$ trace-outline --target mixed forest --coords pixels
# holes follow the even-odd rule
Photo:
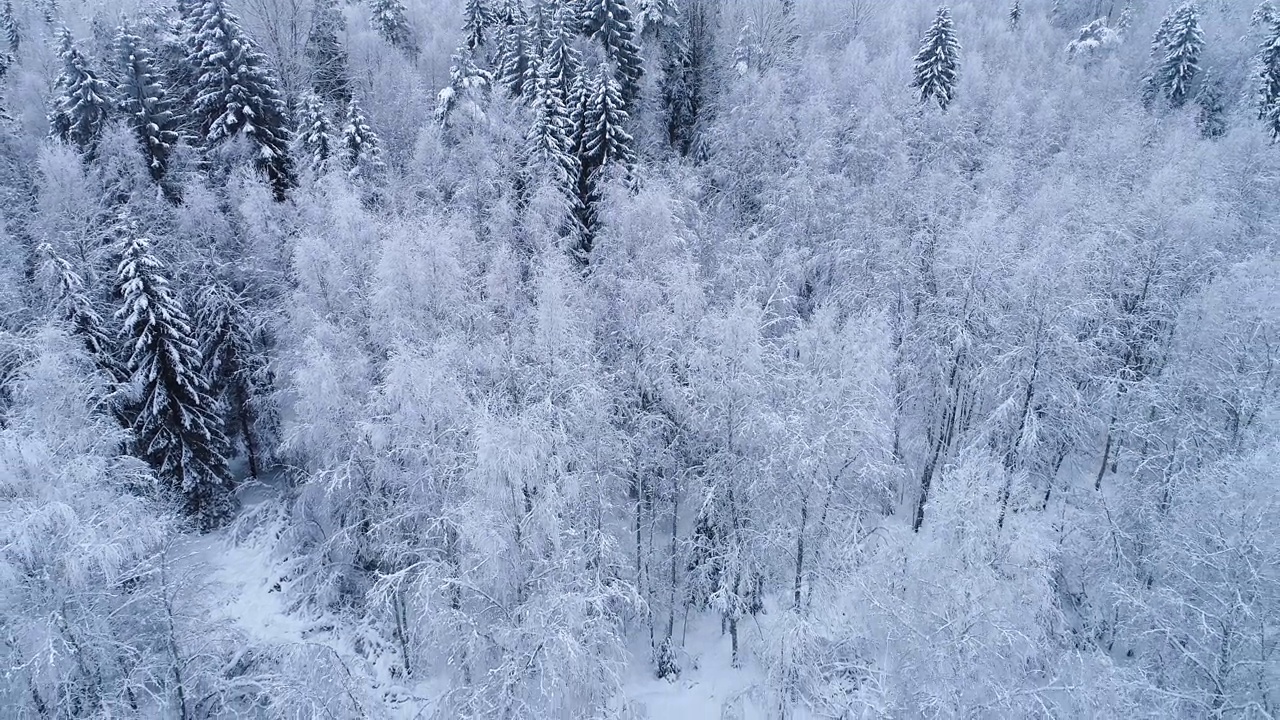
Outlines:
[[[1193,718],[1275,720],[1280,707],[1280,3],[1269,0],[725,0],[0,0],[0,719],[681,719],[636,686],[689,697],[714,683],[736,684],[691,718],[798,720],[872,718]],[[261,596],[218,581],[263,572]]]

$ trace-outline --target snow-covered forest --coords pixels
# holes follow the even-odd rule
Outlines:
[[[1280,703],[1280,2],[1265,0],[779,0],[0,0],[0,719],[543,719],[1192,718],[1276,720]]]

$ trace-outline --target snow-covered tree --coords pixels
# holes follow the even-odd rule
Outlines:
[[[350,99],[350,82],[348,66],[348,54],[339,37],[345,30],[345,18],[336,0],[315,0],[310,31],[307,38],[305,52],[312,74],[311,84],[314,91],[324,100],[333,104],[342,104]]]
[[[62,317],[68,323],[71,334],[81,340],[88,355],[102,371],[106,379],[114,383],[121,383],[129,378],[123,364],[118,360],[116,343],[95,304],[86,289],[80,274],[76,272],[69,261],[59,255],[49,243],[43,243],[38,249],[47,279],[54,286],[51,290],[52,298]]]
[[[403,52],[412,59],[417,57],[419,51],[413,30],[409,23],[406,8],[400,0],[371,0],[371,22],[375,30],[387,43]]]
[[[179,139],[179,123],[174,111],[173,104],[162,81],[151,52],[143,44],[140,38],[122,27],[116,40],[120,66],[119,75],[120,109],[137,136],[152,177],[157,183],[162,181],[169,166],[170,158]]]
[[[327,171],[331,159],[338,154],[337,145],[336,130],[327,109],[316,94],[308,94],[304,99],[298,113],[298,128],[295,141],[298,150],[297,155],[305,158],[314,174],[322,175]]]
[[[586,262],[591,252],[592,238],[598,227],[596,208],[600,198],[600,189],[606,177],[617,169],[629,177],[637,160],[633,138],[626,128],[630,118],[625,106],[619,81],[607,63],[600,63],[595,72],[580,79],[570,117],[570,126],[576,139],[579,170],[575,208],[578,224],[583,231],[580,244],[576,251],[580,262]]]
[[[1197,107],[1197,125],[1200,129],[1203,136],[1207,138],[1219,137],[1225,134],[1227,130],[1227,93],[1220,78],[1207,69],[1200,83],[1200,88],[1195,99]]]
[[[675,30],[680,25],[680,7],[675,0],[638,0],[636,12],[635,11],[637,30],[641,36],[650,37],[657,37]]]
[[[151,474],[144,464],[120,451],[128,439],[124,430],[101,407],[108,383],[77,341],[54,327],[43,327],[30,338],[30,353],[7,380],[13,401],[0,432],[0,578],[0,631],[5,638],[0,650],[7,672],[0,674],[0,704],[8,717],[139,715],[143,697],[156,698],[149,708],[166,707],[172,676],[159,630],[155,588],[149,564],[172,534],[174,519],[164,504],[155,500]]]
[[[1280,140],[1280,14],[1277,14],[1267,31],[1258,60],[1258,75],[1257,104],[1260,117],[1264,122],[1273,140]]]
[[[515,98],[523,97],[532,92],[532,85],[538,62],[538,51],[528,17],[518,0],[509,0],[500,13],[500,27],[494,64],[495,80]]]
[[[1123,39],[1119,32],[1108,25],[1106,17],[1098,18],[1081,28],[1076,38],[1067,44],[1067,55],[1072,58],[1088,58],[1105,53],[1117,47]]]
[[[289,151],[290,135],[286,106],[265,58],[241,28],[239,19],[227,9],[225,0],[205,0],[191,24],[193,57],[199,76],[194,89],[193,120],[205,145],[211,148],[242,134],[253,145],[255,167],[267,177],[279,199],[296,183]]]
[[[943,7],[937,11],[936,18],[924,37],[922,46],[914,59],[914,79],[911,86],[919,89],[920,102],[926,103],[932,100],[945,110],[953,100],[959,77],[959,54],[962,47],[957,40],[949,8]]]
[[[639,93],[641,77],[644,71],[637,39],[635,23],[626,0],[585,0],[582,6],[581,29],[583,33],[599,42],[608,60],[613,64],[624,106],[629,112]]]
[[[574,45],[574,39],[578,22],[569,4],[561,4],[556,9],[549,26],[549,42],[539,62],[538,71],[539,78],[544,79],[546,88],[561,106],[568,108],[572,100],[574,85],[583,72],[581,54]]]
[[[661,100],[665,115],[667,141],[683,156],[693,155],[698,143],[698,135],[709,97],[715,91],[711,81],[716,7],[706,2],[696,2],[683,7],[679,15],[676,27],[666,32],[663,38],[663,72],[660,82]]]
[[[574,152],[574,139],[571,135],[570,112],[559,89],[552,60],[549,55],[542,62],[533,92],[533,120],[527,136],[529,160],[535,173],[541,174],[568,199],[573,199],[579,170],[579,162]]]
[[[1203,32],[1200,26],[1198,5],[1189,1],[1178,8],[1165,18],[1153,41],[1152,52],[1155,65],[1147,79],[1150,94],[1163,96],[1175,107],[1181,106],[1193,96],[1192,86],[1199,69],[1199,58],[1204,46]]]
[[[15,55],[19,52],[22,37],[20,28],[13,9],[12,0],[5,0],[4,6],[0,11],[0,31],[2,31],[9,47],[9,52]]]
[[[466,0],[464,11],[464,20],[462,29],[464,42],[464,47],[473,52],[484,45],[488,34],[493,23],[493,13],[484,0]]]
[[[342,130],[342,145],[344,165],[353,177],[371,177],[379,173],[385,166],[382,156],[381,143],[377,135],[372,129],[358,104],[353,100],[347,104]]]
[[[163,273],[163,266],[152,251],[150,240],[132,233],[123,243],[118,270],[119,319],[129,355],[127,364],[131,386],[134,445],[138,456],[146,460],[175,494],[182,498],[186,514],[204,528],[212,528],[228,518],[232,480],[226,463],[227,442],[217,419],[214,401],[208,394],[208,383],[202,373],[203,361],[186,312]]]
[[[581,122],[582,136],[580,141],[582,164],[585,173],[592,174],[607,165],[617,164],[629,169],[637,160],[633,139],[626,129],[629,118],[622,95],[621,85],[606,62],[598,66],[594,77],[584,88],[585,101],[583,105]]]
[[[474,114],[481,115],[477,101],[488,95],[495,81],[492,73],[480,67],[469,50],[463,50],[452,58],[453,62],[450,69],[450,83],[438,93],[435,115],[436,121],[442,125],[447,125],[454,110],[461,103],[472,110]]]
[[[1134,8],[1132,0],[1127,0],[1120,13],[1116,26],[1117,32],[1123,36],[1126,35],[1132,26],[1134,15]]]
[[[55,82],[53,108],[49,117],[52,135],[77,147],[81,152],[91,156],[110,114],[113,93],[110,85],[91,69],[89,61],[75,44],[70,31],[63,27],[59,32],[59,53],[63,66]]]
[[[260,478],[270,449],[267,441],[273,437],[274,423],[270,413],[266,411],[272,378],[264,347],[265,324],[260,313],[251,312],[249,298],[218,281],[204,288],[197,294],[195,318],[201,337],[201,372],[209,381],[208,395],[218,403],[224,414],[224,434],[229,440],[242,442],[251,478]]]

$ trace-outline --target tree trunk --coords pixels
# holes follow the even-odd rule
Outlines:
[[[801,504],[801,512],[797,544],[794,586],[793,609],[798,611],[801,605],[802,581],[804,569],[805,549],[805,536],[808,513],[808,497],[807,492]]]
[[[241,429],[245,444],[247,458],[251,477],[257,480],[259,476],[260,467],[259,463],[257,443],[251,430],[250,413],[247,402],[241,398],[241,410],[239,414]]]
[[[180,720],[188,720],[190,716],[187,707],[185,692],[181,655],[177,642],[173,608],[173,598],[169,590],[169,585],[167,577],[167,558],[163,558],[161,567],[162,575],[162,591],[164,595],[164,607],[166,616],[167,632],[167,649],[170,655],[175,685],[175,692]]]
[[[921,477],[919,498],[913,523],[913,531],[918,532],[923,523],[928,495],[939,464],[944,460],[961,420],[961,407],[964,403],[958,381],[961,366],[964,360],[964,351],[961,347],[953,360],[946,387],[945,404],[942,410],[942,418],[936,439],[932,444],[929,458],[924,467]]]
[[[1100,491],[1103,478],[1106,472],[1111,452],[1116,415],[1114,411],[1108,424],[1105,440],[1101,464],[1095,480],[1095,491]]]
[[[678,583],[678,523],[679,501],[679,490],[673,478],[672,506],[670,536],[670,561],[671,565],[670,582],[670,604],[666,634],[668,641],[673,637]]]

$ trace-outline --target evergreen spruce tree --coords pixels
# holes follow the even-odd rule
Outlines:
[[[1280,141],[1280,15],[1272,21],[1269,32],[1264,41],[1258,61],[1258,84],[1257,101],[1260,118],[1264,121],[1273,141]]]
[[[1116,31],[1123,36],[1127,35],[1128,31],[1132,26],[1133,21],[1134,9],[1132,0],[1127,0],[1121,11],[1116,27]]]
[[[764,53],[760,35],[753,20],[748,19],[739,32],[733,51],[734,66],[738,73],[744,75],[750,70],[759,70],[763,64],[761,59]]]
[[[116,41],[120,68],[119,73],[120,109],[137,136],[152,177],[157,183],[162,181],[168,169],[170,156],[179,139],[178,125],[170,100],[157,72],[151,52],[143,46],[141,38],[121,27]]]
[[[57,24],[60,12],[59,0],[38,0],[37,4],[40,9],[41,17],[48,26],[52,27]]]
[[[553,184],[571,204],[576,202],[576,181],[581,168],[574,151],[574,140],[571,136],[570,112],[567,106],[568,98],[561,87],[563,56],[548,54],[540,65],[533,94],[533,106],[534,118],[527,137],[530,164],[535,171],[548,176]]]
[[[926,34],[921,48],[915,57],[913,87],[919,88],[920,100],[923,104],[933,99],[945,111],[953,100],[956,85],[958,81],[960,45],[957,40],[949,10],[946,6],[938,9],[935,20]]]
[[[458,103],[459,99],[474,95],[485,95],[492,87],[494,79],[492,74],[478,66],[471,51],[463,47],[454,57],[450,70],[450,84],[438,93],[435,120],[442,125],[446,125],[453,110]]]
[[[50,115],[51,135],[74,145],[89,157],[94,154],[98,140],[109,116],[112,94],[110,85],[91,69],[86,58],[75,45],[69,29],[64,28],[59,31],[60,55],[64,66],[55,83],[54,107]]]
[[[527,15],[517,0],[508,0],[503,10],[501,28],[494,66],[496,81],[514,97],[522,97],[532,90],[536,72],[536,45]]]
[[[1023,11],[1021,0],[1014,0],[1009,12],[1008,17],[1009,26],[1013,30],[1017,30],[1020,26],[1020,22],[1022,17]]]
[[[1173,12],[1162,24],[1153,42],[1154,69],[1148,77],[1149,91],[1148,97],[1162,94],[1175,107],[1183,105],[1192,95],[1192,85],[1199,68],[1199,57],[1204,45],[1203,33],[1199,23],[1199,12],[1195,3],[1186,3]]]
[[[305,48],[305,54],[312,70],[312,88],[324,101],[338,105],[345,104],[351,98],[348,73],[348,55],[339,38],[339,34],[345,29],[345,20],[335,0],[315,0],[313,19]]]
[[[621,85],[607,64],[600,64],[594,79],[587,88],[587,97],[583,112],[581,150],[582,162],[585,170],[591,173],[609,164],[619,164],[629,168],[635,163],[637,158],[633,145],[633,139],[624,128],[630,119],[623,101]]]
[[[161,479],[184,500],[186,513],[206,530],[226,519],[232,482],[225,456],[227,446],[202,371],[202,359],[187,316],[162,273],[163,267],[152,251],[149,239],[134,236],[125,241],[118,269],[118,294],[122,304],[117,312],[130,353],[127,366],[137,403],[133,410],[133,430],[136,453],[154,468]]]
[[[15,57],[9,53],[0,53],[0,84],[2,84],[12,65],[15,61]],[[0,120],[11,120],[12,118],[7,112],[2,98],[0,98]]]
[[[677,30],[679,26],[679,8],[675,0],[639,0],[636,13],[638,30],[642,37],[660,38],[665,34],[669,34]]]
[[[370,127],[362,111],[353,100],[347,106],[342,133],[342,139],[345,166],[353,178],[366,178],[375,176],[385,168],[379,138]]]
[[[610,166],[620,166],[629,174],[637,159],[632,138],[625,128],[629,118],[623,99],[621,86],[613,69],[606,63],[601,63],[594,74],[582,76],[575,89],[575,101],[570,120],[570,127],[577,139],[576,144],[579,168],[577,183],[577,197],[574,206],[581,233],[576,255],[580,263],[588,262],[598,223],[594,212],[599,200],[600,172]]]
[[[699,91],[694,74],[694,56],[682,33],[671,40],[664,55],[663,77],[660,88],[668,141],[682,156],[687,156],[692,145],[695,128],[697,124],[700,101]]]
[[[242,133],[257,147],[256,165],[269,179],[279,200],[296,183],[288,150],[290,139],[286,108],[264,57],[240,28],[239,20],[226,9],[225,0],[205,0],[195,24],[194,57],[198,67],[193,113],[196,125],[206,146],[214,146]]]
[[[318,96],[310,93],[305,96],[299,111],[298,129],[295,141],[298,149],[297,155],[305,158],[314,174],[321,175],[328,170],[331,159],[338,153],[334,124],[330,119],[326,108]]]
[[[1250,27],[1265,28],[1269,28],[1280,19],[1280,5],[1277,5],[1277,0],[1263,0],[1255,9],[1251,16],[1250,23]]]
[[[189,138],[201,138],[202,133],[195,115],[191,112],[196,100],[201,70],[195,59],[199,57],[202,41],[200,22],[203,5],[200,0],[179,0],[176,13],[166,19],[165,32],[161,33],[157,50],[158,64],[163,73],[164,80],[177,113],[179,128],[183,136]]]
[[[464,9],[464,21],[463,25],[464,47],[468,50],[474,52],[485,43],[487,33],[492,22],[491,14],[483,0],[467,0]]]
[[[598,41],[604,50],[607,59],[616,66],[617,82],[625,108],[629,111],[639,94],[639,83],[644,71],[639,48],[636,42],[636,31],[634,21],[626,0],[585,0],[582,11],[581,29],[584,34]]]
[[[552,26],[558,5],[552,0],[533,0],[529,14],[530,35],[535,57],[540,59],[543,52],[550,44],[552,33]],[[534,79],[536,80],[537,65],[535,61]]]
[[[4,34],[9,46],[9,52],[16,56],[19,52],[21,41],[21,32],[13,9],[12,0],[5,0],[2,10],[0,10],[0,29]]]
[[[416,59],[418,51],[413,32],[409,24],[406,7],[398,0],[371,0],[371,23],[374,29],[388,44],[403,52],[412,59]]]
[[[574,46],[574,37],[577,26],[576,18],[567,3],[558,7],[550,25],[550,39],[539,66],[539,76],[547,84],[547,91],[553,93],[558,103],[566,109],[566,117],[570,114],[567,109],[572,102],[576,78],[581,76],[583,70],[581,54]]]
[[[79,338],[92,359],[113,383],[123,383],[129,378],[125,365],[117,359],[115,343],[106,330],[101,316],[87,292],[80,274],[75,271],[67,260],[58,255],[50,244],[42,243],[37,249],[37,255],[43,259],[46,277],[54,283],[53,298],[57,311],[67,323],[73,335]]]
[[[1143,103],[1149,107],[1161,93],[1161,89],[1157,74],[1168,53],[1169,40],[1172,34],[1175,12],[1172,12],[1163,17],[1153,38],[1150,51],[1151,59],[1151,69],[1143,79]]]
[[[1227,129],[1226,109],[1226,92],[1220,80],[1210,72],[1206,71],[1196,97],[1197,110],[1197,124],[1204,138],[1215,138],[1224,135]]]

